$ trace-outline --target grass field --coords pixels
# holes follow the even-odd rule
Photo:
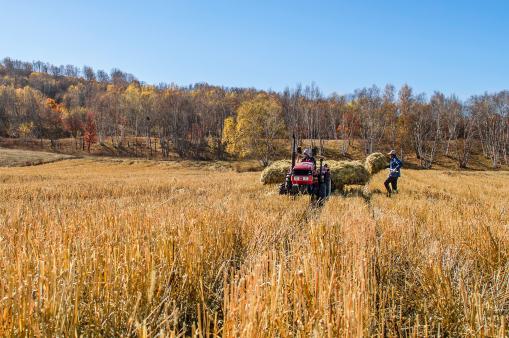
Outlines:
[[[24,150],[18,149],[14,149],[0,148],[0,167],[14,167],[36,165],[58,161],[60,160],[72,158],[72,156],[68,155],[46,152]]]
[[[145,161],[103,161],[80,159],[29,167],[0,169],[0,336],[171,336],[188,335],[233,337],[292,336],[508,336],[509,311],[509,172],[403,171],[399,193],[390,199],[381,193],[384,174],[377,175],[366,189],[352,188],[346,197],[334,196],[320,209],[310,208],[307,197],[291,198],[277,195],[275,186],[261,186],[258,172],[237,173],[228,169],[203,166],[188,167]]]

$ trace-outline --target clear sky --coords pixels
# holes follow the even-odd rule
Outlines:
[[[509,88],[509,1],[430,0],[328,1],[254,1],[196,1],[136,1],[90,0],[86,1],[0,0],[0,58],[7,56],[26,61],[39,60],[57,64],[89,65],[97,69],[119,68],[148,83],[171,82],[183,85],[199,82],[221,85],[280,90],[298,83],[308,84],[314,81],[325,93],[349,93],[358,88],[375,84],[381,86],[388,82],[398,86],[408,82],[416,91],[431,94],[435,89],[462,97]]]

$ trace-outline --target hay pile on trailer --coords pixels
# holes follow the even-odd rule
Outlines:
[[[384,169],[389,165],[389,162],[387,156],[381,153],[377,152],[371,154],[366,158],[365,163],[365,167],[366,169],[370,175],[374,175]]]
[[[369,155],[364,163],[357,161],[340,161],[328,160],[324,162],[328,164],[330,170],[333,189],[342,190],[345,185],[364,185],[368,183],[372,175],[376,174],[387,167],[388,163],[387,157],[381,153],[374,153]],[[291,160],[280,160],[274,162],[263,170],[261,176],[261,182],[264,184],[278,184],[283,183],[288,172],[291,166]]]
[[[339,188],[345,185],[362,185],[367,183],[370,175],[364,166],[364,164],[358,161],[335,161],[331,160],[326,162],[329,166],[334,187]],[[276,184],[283,183],[291,165],[291,161],[287,160],[282,160],[274,162],[263,170],[261,176],[261,182],[264,184]]]
[[[342,190],[345,185],[362,185],[366,184],[370,180],[370,176],[363,163],[359,161],[326,161],[330,169],[332,184],[333,188],[336,189]]]
[[[260,180],[264,184],[278,184],[283,183],[288,172],[291,166],[291,160],[280,160],[274,162],[268,166],[262,171]]]

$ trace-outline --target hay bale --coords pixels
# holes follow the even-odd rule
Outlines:
[[[327,161],[330,169],[332,184],[335,189],[342,189],[344,185],[362,185],[366,184],[369,180],[370,176],[362,162],[356,161]]]
[[[280,160],[274,162],[268,166],[262,171],[260,180],[264,184],[271,184],[284,183],[286,175],[291,166],[291,160]]]
[[[365,163],[365,167],[368,172],[370,175],[374,175],[384,169],[389,165],[389,162],[386,155],[383,154],[378,152],[376,152],[371,154],[366,158]]]

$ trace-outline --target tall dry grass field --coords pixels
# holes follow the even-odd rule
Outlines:
[[[204,167],[187,167],[146,162],[115,162],[87,160],[72,160],[35,167],[0,169],[0,334],[4,336],[173,336],[186,335],[235,337],[290,336],[486,336],[506,336],[509,311],[509,175],[505,173],[469,173],[405,170],[401,182],[401,192],[390,199],[381,194],[383,174],[378,175],[364,191],[353,189],[346,197],[334,196],[320,209],[310,208],[307,197],[292,198],[276,195],[276,188],[259,184],[259,173],[241,173]]]

